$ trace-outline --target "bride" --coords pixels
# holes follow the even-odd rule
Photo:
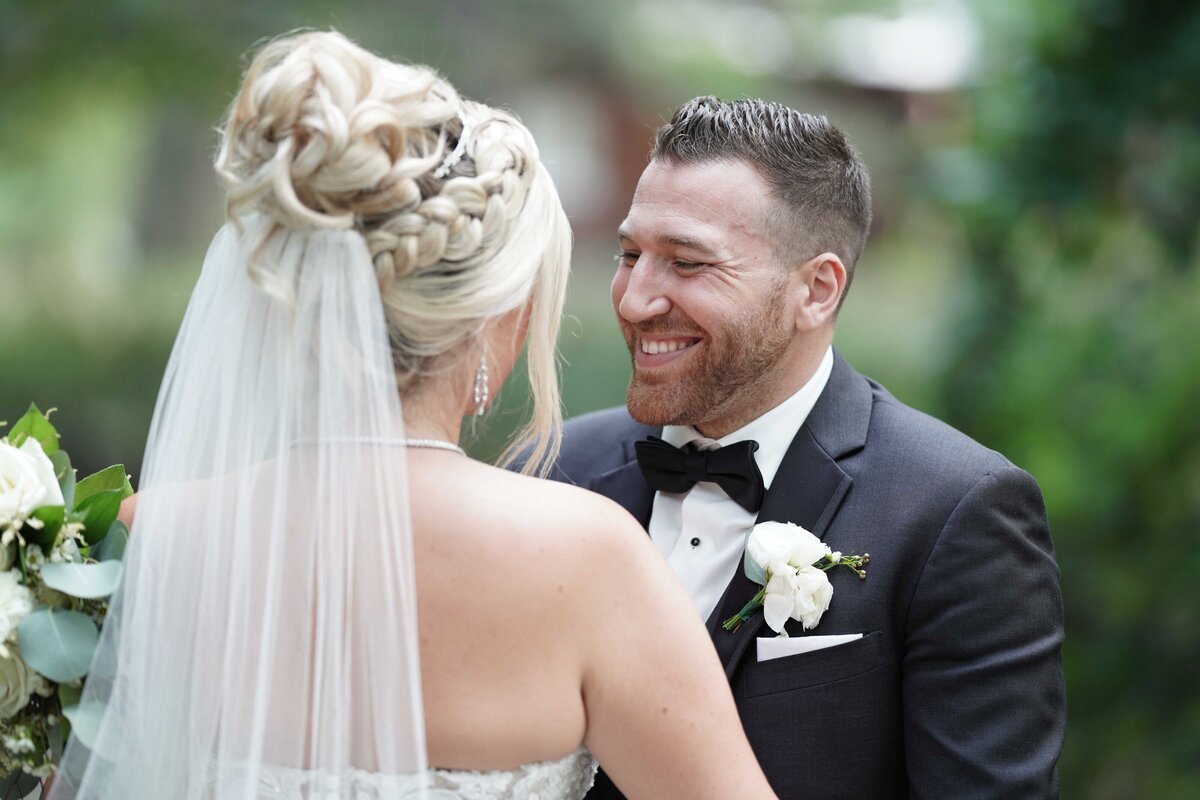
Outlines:
[[[170,360],[152,426],[123,586],[113,602],[52,798],[358,800],[393,798],[581,798],[600,763],[629,798],[774,798],[747,744],[721,668],[689,600],[638,524],[615,504],[585,491],[536,478],[556,455],[560,423],[554,348],[567,277],[570,235],[564,213],[527,129],[505,112],[464,100],[430,69],[382,61],[335,33],[305,33],[276,40],[258,52],[228,113],[216,167],[227,189],[229,221],[212,243]],[[470,460],[456,444],[463,415],[483,413],[525,348],[533,417],[511,451],[531,454],[523,476]]]

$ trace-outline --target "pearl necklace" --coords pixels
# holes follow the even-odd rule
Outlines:
[[[451,442],[437,439],[421,438],[406,438],[398,441],[406,447],[413,448],[423,448],[444,450],[466,455],[465,450],[461,447]]]
[[[382,445],[401,446],[412,448],[439,449],[466,455],[465,450],[456,444],[445,440],[426,438],[357,437],[326,437],[320,439],[308,438],[297,441],[296,444],[326,444],[330,443],[347,444]]]

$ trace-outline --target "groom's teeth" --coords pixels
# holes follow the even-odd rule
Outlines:
[[[694,343],[688,340],[647,340],[643,339],[641,342],[641,348],[644,354],[656,354],[674,352],[690,346]]]

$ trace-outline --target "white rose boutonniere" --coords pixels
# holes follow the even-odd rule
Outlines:
[[[808,530],[791,523],[766,522],[755,525],[748,539],[744,560],[746,576],[763,587],[737,614],[724,621],[723,626],[727,631],[734,631],[761,607],[768,626],[780,636],[788,636],[785,626],[789,619],[800,621],[806,631],[815,627],[830,605],[833,589],[826,572],[837,566],[846,566],[863,579],[867,573],[861,568],[869,562],[869,554],[847,556],[833,551]]]

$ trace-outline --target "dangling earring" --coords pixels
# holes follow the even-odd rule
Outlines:
[[[476,371],[473,396],[475,404],[475,416],[482,416],[485,412],[489,398],[489,375],[486,355],[481,355],[479,366]]]

